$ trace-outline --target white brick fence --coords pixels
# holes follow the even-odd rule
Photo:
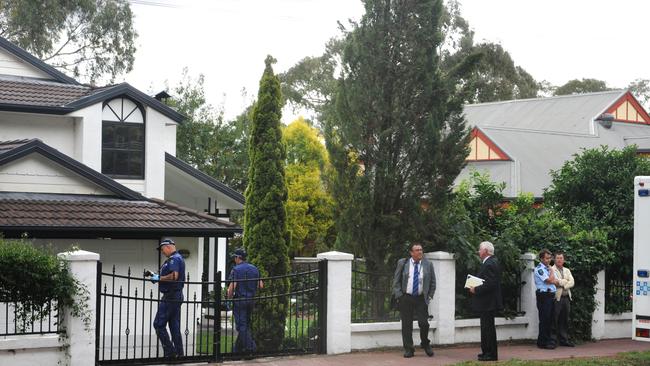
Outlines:
[[[328,353],[342,353],[354,350],[401,346],[401,327],[399,322],[367,323],[351,323],[350,313],[344,304],[350,304],[351,290],[350,284],[352,255],[343,253],[329,252],[322,256],[338,258],[335,264],[328,266],[328,326],[335,324],[336,328],[335,336],[330,337],[330,328],[328,328]],[[433,261],[437,280],[437,287],[435,295],[429,306],[429,313],[434,317],[430,322],[430,338],[434,344],[446,344],[480,342],[480,328],[479,319],[455,319],[455,261],[453,255],[444,251],[424,254],[429,260]],[[521,302],[521,310],[525,315],[512,319],[496,318],[498,340],[536,339],[538,330],[538,320],[533,273],[535,255],[528,253],[520,256],[526,267],[522,273]],[[592,337],[595,339],[632,337],[631,312],[618,315],[604,314],[604,294],[605,276],[603,271],[598,274],[596,297],[597,307],[593,314]],[[414,321],[414,339],[419,339],[419,328]],[[343,333],[350,328],[350,337]],[[334,295],[337,301],[329,301]]]
[[[0,365],[65,365],[78,366],[93,365],[95,360],[95,319],[97,266],[98,254],[82,251],[62,253],[61,257],[70,262],[71,274],[87,286],[90,294],[89,307],[92,317],[89,328],[80,319],[64,315],[65,337],[56,334],[0,337]],[[384,347],[401,346],[400,322],[351,324],[351,284],[353,255],[345,253],[329,252],[319,254],[317,259],[328,259],[327,316],[327,352],[331,354],[348,352],[352,350]],[[453,254],[442,252],[426,253],[427,258],[433,261],[437,280],[437,290],[428,310],[434,317],[430,322],[433,344],[448,344],[480,341],[479,319],[455,319],[455,262]],[[534,254],[521,255],[526,267],[522,274],[522,281],[526,283],[521,288],[521,309],[526,315],[512,319],[496,318],[498,340],[536,338],[538,325],[533,274]],[[593,315],[592,335],[594,339],[611,338],[626,338],[631,336],[631,313],[613,315],[604,313],[604,271],[598,274],[596,298],[599,304]],[[417,322],[414,322],[414,335],[417,339],[419,333]]]

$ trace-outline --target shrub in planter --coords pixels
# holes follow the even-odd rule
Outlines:
[[[0,298],[0,302],[14,303],[16,307],[15,311],[17,324],[30,324],[34,321],[38,321],[48,316],[53,309],[45,305],[52,301],[56,302],[59,307],[64,306],[70,309],[73,316],[81,317],[87,324],[89,320],[87,312],[89,293],[85,287],[70,275],[67,263],[48,250],[36,247],[23,240],[10,240],[0,238]]]

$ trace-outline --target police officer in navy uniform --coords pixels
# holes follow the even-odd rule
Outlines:
[[[185,263],[183,257],[177,252],[174,241],[170,238],[165,238],[159,242],[158,248],[167,258],[160,269],[160,275],[146,271],[145,275],[151,277],[151,281],[155,283],[159,282],[159,290],[162,294],[162,298],[159,305],[153,324],[160,342],[163,348],[164,358],[175,358],[183,355],[183,345],[180,327],[181,313],[181,306],[184,298],[182,291],[185,279]],[[171,340],[166,328],[168,323],[171,334]]]
[[[229,284],[227,292],[228,298],[233,298],[233,312],[236,328],[238,335],[235,343],[233,347],[233,352],[249,354],[256,350],[256,344],[252,336],[250,326],[251,320],[251,316],[254,306],[254,298],[258,288],[263,288],[263,283],[260,279],[260,272],[256,267],[245,260],[247,255],[244,249],[237,248],[232,255],[235,265],[229,275]]]
[[[539,254],[540,264],[534,269],[534,277],[536,288],[536,296],[539,320],[539,328],[537,342],[537,347],[545,349],[555,349],[556,345],[551,336],[555,295],[557,281],[554,272],[550,267],[551,253],[548,249],[542,249]]]

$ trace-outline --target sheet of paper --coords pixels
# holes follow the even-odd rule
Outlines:
[[[465,284],[465,288],[475,287],[480,286],[484,283],[484,280],[478,277],[468,274],[467,277]]]

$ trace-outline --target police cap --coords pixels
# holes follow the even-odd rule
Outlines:
[[[160,241],[159,245],[157,249],[160,250],[163,246],[168,245],[175,245],[175,242],[170,238],[164,238]]]
[[[242,248],[238,248],[234,250],[234,251],[231,255],[232,258],[239,257],[244,260],[245,260],[247,255],[246,251]]]

